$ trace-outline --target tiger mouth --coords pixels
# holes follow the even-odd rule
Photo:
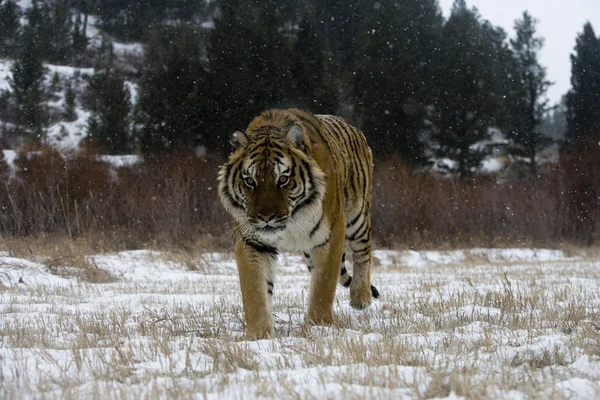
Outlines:
[[[256,218],[249,218],[248,222],[249,222],[253,229],[258,232],[267,233],[272,233],[281,231],[286,229],[289,221],[289,216],[287,215],[268,221],[262,221]]]
[[[279,222],[273,221],[268,223],[256,221],[250,221],[251,226],[258,232],[269,233],[278,232],[286,229],[287,225],[287,219]]]
[[[286,228],[286,224],[279,224],[281,225],[274,226],[270,225],[260,226],[255,226],[256,230],[261,232],[270,233],[278,232],[283,230]]]
[[[275,225],[259,225],[253,224],[255,229],[260,232],[269,233],[279,232],[283,230],[287,227],[287,224],[283,223]]]

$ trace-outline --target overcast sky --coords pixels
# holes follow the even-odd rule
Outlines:
[[[537,31],[539,35],[545,38],[545,44],[541,56],[541,63],[547,67],[548,78],[556,83],[548,89],[548,97],[553,102],[558,102],[563,94],[570,89],[570,78],[571,64],[569,56],[573,50],[577,33],[582,32],[584,23],[590,20],[596,34],[600,36],[600,0],[466,0],[469,7],[475,6],[483,18],[488,20],[494,24],[503,27],[510,37],[513,37],[515,19],[519,19],[525,9],[538,20]],[[449,15],[454,0],[439,0],[445,17]]]

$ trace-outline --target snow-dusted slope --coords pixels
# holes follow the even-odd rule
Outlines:
[[[64,110],[65,102],[65,83],[72,82],[78,97],[75,110],[76,118],[73,122],[60,118],[52,122],[46,129],[47,143],[61,150],[68,151],[78,149],[81,141],[87,134],[87,126],[90,115],[89,111],[82,106],[81,96],[87,89],[87,78],[95,73],[93,68],[79,68],[61,65],[44,64],[45,70],[44,85],[47,91],[51,92],[53,98],[46,104],[54,114],[59,114]],[[113,40],[113,50],[116,58],[121,64],[126,65],[129,58],[133,57],[138,59],[143,56],[144,48],[141,43],[120,43]],[[99,48],[102,44],[103,36],[108,37],[98,27],[98,21],[96,16],[90,14],[86,33],[89,39],[91,50]],[[0,92],[11,89],[9,82],[13,60],[0,59]],[[127,80],[126,85],[130,92],[132,107],[137,103],[139,87],[137,83]],[[61,83],[59,90],[51,91],[51,85],[54,80],[55,75],[59,77]],[[21,0],[17,2],[23,11],[31,7],[31,0]],[[0,120],[0,124],[6,123]]]

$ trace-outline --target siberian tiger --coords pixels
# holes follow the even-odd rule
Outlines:
[[[337,282],[350,287],[350,305],[356,309],[363,309],[369,306],[373,297],[380,295],[370,282],[371,250],[371,222],[370,217],[372,166],[372,155],[362,132],[338,117],[329,115],[314,115],[295,109],[265,111],[251,122],[244,132],[235,132],[231,140],[234,150],[219,172],[219,193],[222,204],[235,221],[234,241],[248,337],[263,338],[273,335],[272,299],[278,251],[302,251],[308,256],[311,278],[306,322],[321,325],[331,324],[333,320],[333,306]],[[353,279],[349,276],[344,265],[346,242],[353,254]]]

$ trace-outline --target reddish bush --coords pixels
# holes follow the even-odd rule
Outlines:
[[[590,135],[582,142],[574,145],[564,154],[561,164],[561,171],[564,188],[563,196],[565,209],[569,215],[569,224],[565,226],[565,236],[584,244],[590,245],[597,242],[600,238],[600,133],[596,135]]]
[[[0,187],[0,234],[21,235],[54,233],[67,235],[100,234],[115,238],[124,247],[131,248],[158,241],[188,246],[201,236],[227,237],[233,224],[220,205],[217,190],[217,170],[223,160],[209,157],[200,159],[191,153],[182,152],[151,157],[131,167],[113,168],[90,152],[64,157],[54,150],[44,150],[20,154],[15,163],[17,167],[16,179],[8,179],[8,170],[0,169],[5,182]],[[589,244],[598,242],[600,230],[600,160],[597,146],[589,143],[576,150],[558,166],[538,179],[499,183],[495,177],[476,177],[466,180],[437,177],[409,167],[396,158],[375,162],[372,214],[374,240],[381,246],[438,247],[512,245],[553,245],[566,242]]]

